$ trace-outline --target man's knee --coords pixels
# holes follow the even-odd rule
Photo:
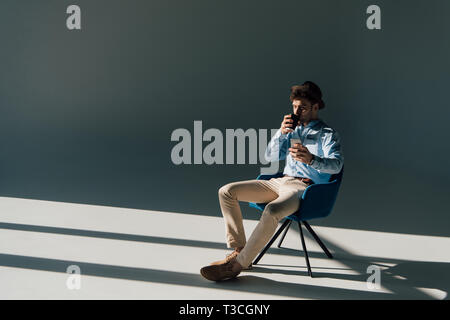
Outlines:
[[[273,213],[274,212],[269,209],[270,210],[265,209],[262,214],[261,217],[260,221],[263,223],[271,225],[274,229],[277,226],[280,220],[279,216]]]
[[[283,218],[287,216],[292,214],[298,209],[299,201],[293,202],[291,202],[297,200],[296,198],[291,201],[281,202],[271,202],[267,204],[264,210],[263,214],[265,214],[273,219],[278,222],[279,221]]]
[[[268,203],[265,207],[263,213],[263,215],[267,216],[267,218],[270,218],[276,221],[277,222],[280,220],[279,215],[280,217],[280,212],[282,209],[282,203]]]
[[[229,183],[219,188],[218,193],[219,197],[223,197],[234,198],[233,185],[233,183]]]

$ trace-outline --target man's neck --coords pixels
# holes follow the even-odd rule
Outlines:
[[[315,120],[318,120],[318,117],[314,118],[312,118],[307,121],[302,122],[300,123],[304,126],[306,126],[311,122]]]

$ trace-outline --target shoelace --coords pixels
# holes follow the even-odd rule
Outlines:
[[[238,254],[236,253],[238,252],[234,251],[231,253],[226,255],[226,261],[228,262]]]

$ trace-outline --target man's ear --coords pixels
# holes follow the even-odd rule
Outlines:
[[[318,111],[319,109],[319,105],[320,104],[316,103],[312,106],[313,111]]]

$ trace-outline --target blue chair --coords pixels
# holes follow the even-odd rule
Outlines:
[[[286,217],[284,222],[252,264],[256,265],[284,229],[284,232],[278,244],[278,248],[280,248],[292,221],[297,221],[299,227],[301,240],[307,266],[309,276],[313,277],[309,261],[308,254],[305,244],[302,228],[302,224],[305,226],[328,257],[333,259],[333,257],[326,247],[308,223],[307,220],[326,217],[330,214],[335,203],[340,185],[342,180],[344,167],[338,174],[332,175],[329,182],[309,185],[302,194],[299,208],[297,211]],[[263,180],[268,180],[272,178],[282,177],[284,175],[280,172],[273,175],[259,175],[256,179]],[[249,205],[263,211],[267,203],[256,203],[250,202]]]

